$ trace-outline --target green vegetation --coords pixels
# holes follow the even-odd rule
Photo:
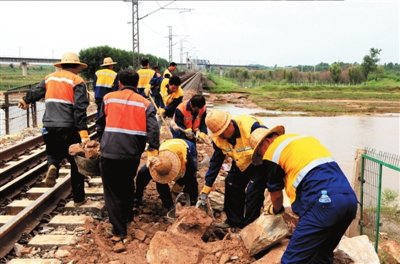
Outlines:
[[[94,74],[100,67],[105,57],[112,57],[117,63],[114,68],[117,72],[121,69],[128,68],[132,68],[133,60],[132,51],[127,51],[106,46],[100,46],[81,50],[79,53],[80,59],[84,63],[88,64],[88,68],[82,71],[82,75],[86,80],[90,80]],[[7,65],[0,65],[0,91],[21,86],[37,83],[44,79],[46,75],[54,71],[55,67],[51,65],[44,66],[36,65],[28,65],[28,69],[27,76],[22,76],[22,71],[19,64],[11,64]],[[148,58],[151,66],[158,65],[162,72],[167,67],[169,63],[167,60],[148,54],[140,54],[140,58]]]
[[[18,64],[12,64],[8,65],[0,65],[0,90],[6,90],[8,89],[26,85],[40,82],[46,75],[54,71],[55,68],[52,66],[46,66],[28,65],[28,69],[27,76],[22,76],[22,70]]]

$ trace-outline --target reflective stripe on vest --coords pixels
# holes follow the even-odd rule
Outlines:
[[[285,176],[284,180],[285,184],[285,190],[292,204],[296,198],[296,189],[311,170],[320,165],[334,161],[330,152],[314,137],[294,134],[286,134],[277,137],[269,146],[262,159],[270,160],[280,165],[285,172]]]
[[[138,94],[128,89],[110,93],[104,97],[104,110],[106,117],[106,123],[105,132],[111,132],[145,136],[147,135],[146,120],[146,110],[150,103],[150,102]]]
[[[151,85],[150,84],[151,78],[154,76],[155,72],[154,70],[150,69],[141,69],[137,71],[137,72],[139,76],[138,86],[136,87],[141,88],[150,88]]]
[[[294,137],[288,138],[282,142],[280,144],[277,148],[273,154],[272,159],[272,161],[278,164],[279,164],[279,159],[284,148],[288,145],[293,141],[301,138],[308,137],[305,135],[299,135]]]
[[[203,106],[199,111],[197,114],[195,119],[193,121],[193,115],[191,111],[186,109],[189,102],[189,100],[187,100],[183,102],[177,107],[181,112],[183,116],[184,120],[184,124],[186,128],[192,128],[192,130],[198,129],[200,127],[201,119],[203,115],[206,110],[206,106]]]
[[[61,70],[48,75],[45,79],[46,94],[45,95],[45,102],[50,102],[67,104],[74,105],[74,87],[80,83],[84,82],[82,78],[75,74],[65,70]]]
[[[307,174],[307,173],[313,169],[318,166],[327,163],[335,161],[334,160],[334,159],[329,157],[327,158],[323,158],[315,160],[311,162],[305,167],[300,171],[293,184],[293,187],[296,188]]]
[[[212,138],[213,142],[221,149],[224,154],[230,156],[234,160],[236,165],[242,172],[245,171],[252,162],[253,149],[251,148],[249,140],[251,132],[251,128],[255,122],[259,122],[262,126],[262,123],[257,119],[251,116],[247,115],[240,115],[232,119],[236,122],[240,132],[240,137],[236,139],[236,143],[234,147],[226,140],[218,136]]]
[[[108,69],[101,69],[103,70],[99,70],[95,73],[97,77],[96,85],[97,87],[101,87],[112,88],[114,83],[114,81],[117,75],[117,73],[112,70]]]

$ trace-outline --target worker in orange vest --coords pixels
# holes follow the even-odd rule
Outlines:
[[[61,162],[66,157],[71,165],[71,182],[74,204],[78,206],[85,202],[84,181],[84,176],[78,172],[77,166],[73,157],[68,154],[68,148],[72,144],[89,141],[86,112],[89,102],[86,83],[78,74],[82,69],[87,68],[87,64],[80,62],[78,54],[67,52],[63,54],[61,61],[53,65],[60,69],[46,76],[33,90],[29,91],[19,102],[18,107],[23,109],[27,109],[29,104],[45,98],[45,112],[43,116],[43,125],[42,134],[46,147],[48,167],[45,180],[46,185],[49,187],[55,186]]]
[[[174,138],[180,138],[189,140],[195,142],[196,137],[207,139],[207,127],[205,123],[206,114],[206,104],[205,99],[203,95],[197,94],[190,99],[182,102],[177,107],[173,118],[174,122],[178,127],[175,129],[171,129]]]
[[[118,75],[119,90],[106,95],[97,122],[97,131],[101,139],[100,173],[102,178],[106,208],[108,212],[110,221],[113,227],[113,241],[119,243],[127,236],[127,224],[133,220],[133,196],[135,187],[133,180],[140,162],[141,156],[145,149],[146,142],[149,144],[147,150],[147,157],[158,155],[159,141],[159,130],[156,118],[156,111],[153,105],[146,99],[137,93],[137,88],[139,77],[135,71],[131,70],[122,70]]]

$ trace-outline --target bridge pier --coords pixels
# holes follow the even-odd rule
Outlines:
[[[27,68],[28,63],[26,62],[21,62],[20,65],[22,72],[22,76],[26,77],[27,76],[28,66]]]

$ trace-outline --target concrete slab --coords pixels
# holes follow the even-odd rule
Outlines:
[[[30,240],[28,244],[30,246],[45,248],[47,248],[55,246],[60,246],[73,245],[77,243],[77,240],[76,236],[72,235],[54,235],[48,234],[46,235],[37,235]]]
[[[88,200],[86,203],[78,207],[75,207],[73,201],[68,202],[64,207],[63,210],[67,211],[72,210],[78,210],[84,212],[92,212],[97,214],[101,212],[105,209],[105,205],[104,202],[100,201],[96,201]]]
[[[6,263],[11,264],[61,264],[63,263],[59,260],[55,259],[13,259],[10,261]]]
[[[7,215],[15,215],[34,202],[33,200],[15,200],[8,204],[5,209]]]
[[[81,215],[56,215],[56,216],[52,218],[48,224],[50,226],[56,227],[59,226],[64,226],[73,227],[77,226],[84,225],[84,224],[86,220],[90,219],[90,217],[89,216]]]
[[[103,192],[103,188],[101,187],[88,187],[90,188],[85,188],[85,191],[86,195],[91,196],[103,196],[104,194]]]
[[[0,215],[0,226],[1,226],[5,224],[11,219],[15,216],[12,215]]]
[[[44,187],[34,187],[30,189],[26,192],[26,197],[30,199],[36,199],[42,195],[44,193],[50,189],[51,188],[46,187],[42,186]]]
[[[96,178],[91,178],[90,182],[88,183],[92,186],[102,186],[102,179],[99,177],[94,177]]]

